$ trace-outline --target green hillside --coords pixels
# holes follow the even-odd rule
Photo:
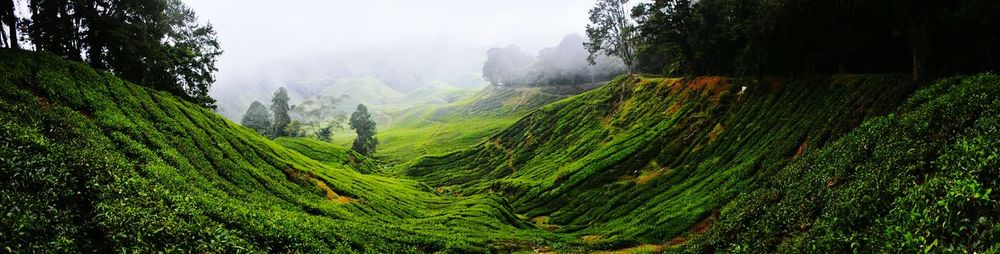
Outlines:
[[[267,138],[169,94],[125,82],[109,74],[47,54],[0,51],[0,248],[14,252],[326,252],[411,253],[550,252],[574,253],[607,250],[630,252],[997,252],[1000,248],[1000,203],[996,197],[1000,161],[1000,75],[984,74],[948,78],[922,85],[898,75],[845,75],[765,80],[711,77],[677,79],[648,76],[625,76],[577,96],[530,90],[487,90],[475,98],[408,115],[397,115],[399,122],[382,132],[384,164],[337,145],[306,138]]]
[[[296,151],[309,158],[334,167],[340,166],[344,166],[360,173],[369,174],[383,172],[382,167],[379,163],[352,150],[326,142],[310,138],[299,138],[281,137],[273,141],[286,148]]]
[[[464,193],[499,193],[509,198],[514,211],[559,233],[573,236],[599,250],[638,246],[637,250],[663,250],[670,246],[697,252],[753,250],[790,251],[812,250],[837,252],[850,250],[889,251],[913,251],[919,248],[946,248],[972,250],[996,249],[997,200],[989,195],[996,187],[998,129],[996,123],[1000,99],[1000,78],[992,74],[945,79],[910,96],[916,87],[901,76],[871,75],[845,75],[789,81],[773,80],[763,83],[711,77],[681,80],[645,77],[624,77],[594,91],[543,107],[476,147],[446,155],[425,158],[407,170],[407,174],[433,186]]]
[[[338,79],[331,82],[318,94],[333,97],[348,96],[341,104],[346,106],[342,109],[349,113],[358,104],[372,104],[377,105],[388,104],[403,97],[404,94],[392,88],[380,80],[372,77],[362,77],[358,78],[350,78]]]
[[[487,194],[459,198],[438,196],[416,181],[361,174],[367,163],[342,165],[339,158],[356,156],[335,151],[317,155],[295,146],[311,144],[289,140],[278,141],[296,150],[287,149],[216,114],[164,93],[133,85],[79,63],[72,63],[47,54],[0,51],[0,167],[4,171],[0,180],[0,245],[12,250],[48,250],[56,252],[75,252],[85,250],[151,252],[155,250],[178,250],[194,252],[345,252],[421,252],[441,250],[477,252],[489,249],[526,248],[521,242],[544,242],[555,237],[536,230],[509,213],[502,198]]]
[[[378,155],[394,162],[403,162],[425,155],[438,155],[469,147],[482,141],[487,137],[501,131],[532,111],[548,103],[572,96],[592,87],[594,83],[577,87],[520,87],[514,88],[489,86],[475,94],[454,102],[442,105],[432,105],[396,111],[391,114],[392,121],[380,129],[379,138],[381,144]],[[353,138],[353,136],[347,135],[344,137]],[[348,141],[341,141],[346,145]]]

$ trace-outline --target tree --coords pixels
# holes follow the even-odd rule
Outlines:
[[[215,81],[214,73],[218,70],[215,65],[218,57],[223,53],[219,44],[215,30],[211,24],[200,25],[197,21],[197,17],[193,11],[179,0],[169,0],[167,11],[167,23],[170,27],[165,37],[164,49],[166,61],[162,62],[162,68],[165,72],[162,77],[152,76],[150,81],[165,87],[174,87],[182,90],[175,93],[197,104],[214,109],[215,100],[208,95],[211,86]],[[153,65],[150,69],[160,69]]]
[[[305,126],[301,123],[303,122],[293,120],[286,125],[282,131],[286,134],[283,136],[292,137],[304,137],[305,135]]]
[[[222,52],[211,24],[198,24],[196,14],[180,0],[27,0],[31,18],[26,24],[26,34],[37,50],[48,51],[72,60],[84,61],[95,68],[107,70],[119,77],[134,83],[169,92],[184,99],[211,109],[215,108],[214,101],[207,93],[215,80],[214,76],[216,59]],[[0,0],[0,12],[6,12],[6,0]],[[8,15],[0,14],[5,23],[16,23],[16,19],[7,22]]]
[[[289,98],[285,88],[281,87],[274,93],[270,109],[272,113],[273,118],[272,137],[278,137],[287,136],[286,128],[291,121],[289,114],[290,109],[289,106]]]
[[[633,71],[635,60],[635,53],[640,39],[637,27],[636,22],[628,9],[628,0],[598,0],[596,6],[590,10],[590,23],[586,27],[586,31],[589,42],[583,43],[590,53],[588,60],[593,65],[595,58],[599,52],[620,58],[624,62],[629,73]]]
[[[255,100],[248,109],[241,122],[242,126],[252,129],[265,136],[270,136],[272,127],[271,118],[267,108],[261,103]]]
[[[518,74],[522,68],[530,64],[532,60],[531,56],[523,52],[520,48],[515,45],[511,45],[504,48],[492,48],[487,51],[487,60],[484,64],[482,72],[484,78],[491,82],[492,85],[513,85],[514,81],[518,78]]]
[[[357,136],[353,144],[352,149],[360,154],[368,156],[373,154],[378,143],[376,137],[376,124],[372,119],[367,107],[362,104],[359,104],[355,112],[351,115],[350,122],[351,128],[355,130],[357,134]]]
[[[5,31],[0,30],[0,39],[2,39],[2,43],[8,47],[14,49],[20,48],[17,35],[18,19],[15,13],[15,4],[14,0],[0,0],[0,28],[6,25],[8,29]]]
[[[659,0],[640,4],[635,8],[633,14],[637,19],[639,29],[644,41],[636,50],[637,64],[636,68],[645,71],[673,73],[678,72],[683,72],[687,74],[696,74],[698,63],[692,43],[692,33],[696,26],[697,15],[692,9],[692,0]]]
[[[617,59],[601,54],[594,61],[594,65],[588,64],[589,51],[582,45],[587,39],[575,33],[564,37],[557,46],[542,49],[532,63],[518,70],[514,83],[532,86],[550,86],[575,85],[598,81],[608,80],[622,73],[624,69],[621,62]]]
[[[340,121],[332,121],[324,126],[322,126],[317,130],[315,134],[317,139],[329,142],[332,142],[333,138],[333,132],[336,130],[342,130],[343,128]]]

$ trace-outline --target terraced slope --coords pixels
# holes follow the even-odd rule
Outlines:
[[[773,178],[796,179],[786,171],[802,172],[800,159],[818,149],[842,142],[842,137],[869,119],[894,112],[916,88],[900,76],[866,75],[844,75],[831,78],[802,79],[790,82],[774,80],[764,84],[712,77],[682,80],[642,77],[623,77],[602,88],[546,106],[474,148],[442,156],[425,158],[406,171],[408,175],[447,190],[466,193],[500,193],[509,198],[515,211],[544,224],[551,230],[572,235],[598,249],[651,244],[681,244],[695,233],[701,233],[720,218],[729,219],[728,211],[742,208],[743,203],[729,204],[733,198],[755,190],[764,183],[773,183],[772,198],[781,198],[784,191],[792,191],[804,198],[813,193],[814,185],[786,190]],[[731,233],[748,242],[763,230],[780,242],[783,235],[733,222],[720,236]],[[925,100],[949,91],[943,88],[928,88],[917,94]],[[878,182],[863,182],[855,191],[878,187]],[[870,207],[874,214],[888,212],[885,202],[878,207]],[[902,160],[876,157],[872,165]],[[859,205],[864,200],[841,200],[843,206]],[[829,181],[835,186],[849,180],[846,175]],[[867,162],[850,160],[835,166],[846,167]],[[982,84],[995,91],[999,82],[990,80]],[[783,224],[782,218],[758,223]],[[921,99],[911,99],[908,107],[916,107]],[[947,140],[945,136],[922,136],[922,138]],[[799,213],[816,215],[822,211],[804,210]],[[838,158],[836,152],[825,152],[829,159]],[[743,220],[754,220],[752,215],[740,215]],[[932,157],[910,157],[916,161]],[[727,240],[713,242],[725,246]],[[871,126],[858,131],[872,131]],[[940,124],[965,124],[946,122]]]
[[[904,253],[930,252],[943,253],[1000,253],[1000,184],[1000,77],[991,73],[944,79],[916,93],[892,114],[871,119],[841,138],[754,182],[723,207],[712,229],[692,240],[683,251],[692,253],[749,251],[753,252]]]
[[[85,250],[151,252],[161,250],[181,250],[187,252],[347,252],[419,252],[445,250],[457,252],[476,252],[507,248],[521,249],[530,244],[550,242],[557,237],[535,229],[509,212],[504,201],[493,194],[459,198],[438,196],[416,181],[361,174],[366,163],[352,164],[313,155],[318,161],[271,141],[216,114],[164,93],[133,85],[79,63],[68,62],[46,54],[0,51],[0,206],[0,246],[16,251],[39,250],[74,252]],[[294,140],[281,140],[286,145],[300,145]]]
[[[404,171],[410,178],[387,178],[379,164],[342,148],[310,139],[280,139],[274,142],[202,108],[50,55],[0,50],[0,249],[15,251],[95,252],[443,252],[447,253],[621,250],[629,252],[903,252],[997,252],[1000,248],[1000,186],[1000,76],[989,74],[948,78],[920,88],[892,75],[847,75],[760,83],[726,78],[669,79],[650,77],[622,77],[598,89],[543,106],[475,146],[449,154],[422,158]]]

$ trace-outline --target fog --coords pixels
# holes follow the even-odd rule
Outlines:
[[[197,13],[201,19],[214,25],[225,53],[219,58],[217,80],[210,94],[219,101],[220,112],[236,121],[254,99],[267,104],[273,90],[280,86],[288,86],[293,102],[307,98],[351,78],[373,77],[383,84],[403,94],[428,86],[440,86],[474,88],[485,86],[481,72],[487,49],[515,44],[529,53],[537,54],[539,50],[557,45],[564,36],[573,33],[583,34],[592,0],[564,0],[554,1],[520,0],[491,1],[481,0],[429,0],[425,1],[381,0],[347,1],[343,0],[185,0]]]

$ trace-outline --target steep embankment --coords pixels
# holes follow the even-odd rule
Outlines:
[[[640,248],[653,249],[682,245],[693,237],[692,246],[699,250],[737,249],[772,250],[778,246],[792,250],[813,247],[830,251],[861,247],[850,244],[864,242],[866,250],[884,246],[876,240],[865,242],[856,238],[878,235],[874,239],[930,244],[939,239],[938,246],[974,231],[995,238],[994,232],[995,212],[973,229],[965,228],[939,238],[934,215],[948,215],[948,222],[980,220],[975,214],[933,211],[934,193],[945,194],[924,184],[927,179],[953,184],[943,172],[961,172],[953,167],[933,167],[964,133],[950,131],[985,127],[995,122],[1000,81],[992,75],[946,80],[922,90],[899,108],[916,88],[902,77],[875,75],[843,75],[830,78],[802,79],[789,82],[774,80],[763,83],[717,78],[675,79],[624,77],[591,92],[546,106],[472,149],[424,159],[407,170],[407,174],[448,191],[471,193],[501,193],[511,200],[513,209],[548,229],[572,235],[598,249],[650,244]],[[963,183],[968,193],[955,194],[984,199],[963,209],[997,208],[995,200],[985,196],[997,185],[988,176],[996,176],[996,151],[996,137],[977,135],[976,157],[956,153],[952,158],[976,163],[980,171]],[[902,208],[919,204],[929,209],[912,212],[928,220],[906,219],[911,212]],[[906,235],[906,226],[932,227],[919,236]],[[909,121],[914,129],[898,129],[894,121]],[[875,233],[874,225],[896,228]],[[961,96],[978,96],[975,102],[962,101]],[[996,126],[983,131],[995,136]],[[865,211],[846,211],[851,207],[862,207]],[[902,246],[885,245],[891,250]]]
[[[515,217],[496,195],[481,195],[461,198],[439,197],[418,182],[361,174],[369,165],[328,158],[349,158],[354,154],[313,156],[321,162],[283,147],[216,114],[163,93],[124,82],[108,74],[46,54],[0,51],[0,236],[0,245],[11,250],[43,250],[74,252],[83,250],[152,252],[156,250],[178,250],[193,252],[305,252],[417,252],[443,250],[471,252],[508,248],[525,248],[528,244],[551,242],[556,236],[535,230]],[[284,145],[298,145],[295,140],[280,140]]]
[[[378,155],[383,158],[398,163],[407,161],[425,155],[441,154],[469,147],[506,128],[533,110],[551,102],[569,97],[590,89],[599,84],[594,83],[575,86],[549,87],[519,87],[515,88],[490,86],[473,95],[452,103],[397,111],[391,114],[393,120],[380,130],[378,136],[380,143]]]

